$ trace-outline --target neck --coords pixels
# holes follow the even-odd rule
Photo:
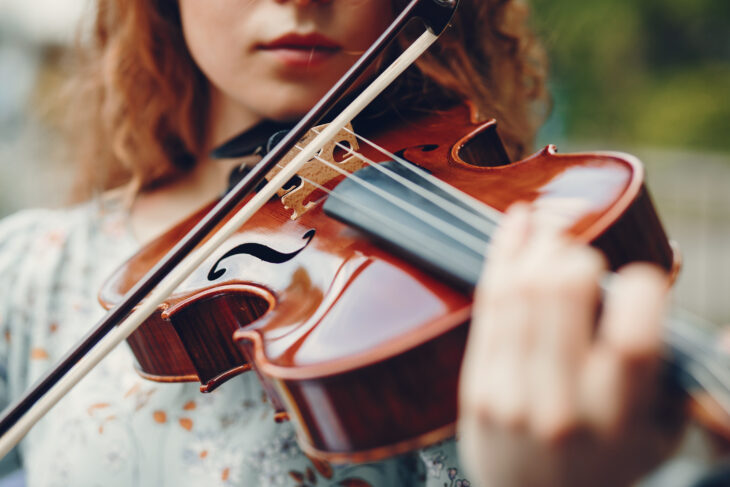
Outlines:
[[[244,162],[240,159],[214,160],[209,157],[210,150],[231,137],[254,126],[261,121],[262,117],[240,105],[212,86],[210,107],[208,115],[208,128],[203,154],[198,160],[194,168],[180,177],[157,188],[148,190],[138,195],[132,208],[132,228],[138,240],[142,243],[150,241],[173,222],[180,220],[222,194],[228,183],[228,175],[235,166]]]
[[[238,134],[251,128],[263,120],[262,116],[256,113],[234,100],[214,86],[211,86],[211,98],[209,111],[207,116],[208,124],[208,131],[204,147],[206,155],[214,148]]]

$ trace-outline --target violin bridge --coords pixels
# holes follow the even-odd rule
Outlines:
[[[285,208],[292,211],[291,219],[295,220],[317,205],[308,199],[314,191],[318,189],[312,182],[325,187],[331,180],[344,175],[332,166],[348,173],[352,173],[362,168],[366,163],[356,154],[359,148],[356,137],[352,132],[352,126],[349,124],[323,147],[317,155],[305,163],[297,173],[301,177],[294,188],[290,186],[279,190],[278,194]],[[297,148],[295,148],[286,155],[277,166],[268,173],[266,180],[270,180],[297,155],[301,147],[304,147],[315,138],[324,126],[319,126],[310,130],[300,141]],[[335,155],[345,153],[346,157],[336,159]],[[348,147],[346,152],[342,146]]]

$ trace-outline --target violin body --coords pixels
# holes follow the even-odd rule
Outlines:
[[[182,284],[172,296],[128,340],[143,376],[158,381],[200,381],[202,391],[210,391],[235,374],[255,369],[280,419],[291,418],[297,429],[300,445],[306,452],[333,461],[373,461],[417,448],[454,436],[456,416],[458,376],[467,337],[472,296],[322,211],[323,192],[314,192],[310,210],[294,219],[280,199],[273,199]],[[425,116],[416,122],[395,119],[364,135],[461,191],[503,212],[515,201],[525,201],[554,216],[571,235],[602,250],[613,269],[633,261],[650,261],[676,274],[678,262],[645,189],[642,166],[632,157],[610,153],[558,155],[552,146],[523,161],[509,163],[495,130],[495,122],[474,123],[466,106]],[[109,309],[201,216],[193,215],[141,250],[112,276],[100,292],[100,302]],[[361,153],[378,162],[389,159],[363,143]]]

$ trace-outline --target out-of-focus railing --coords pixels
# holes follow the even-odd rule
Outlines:
[[[675,291],[676,301],[688,309],[718,324],[730,324],[730,155],[720,154],[659,150],[638,151],[647,166],[648,183],[670,237],[678,243],[684,263]]]

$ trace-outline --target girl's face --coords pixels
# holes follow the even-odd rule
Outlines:
[[[391,0],[179,0],[183,31],[189,49],[195,61],[211,83],[214,104],[224,117],[256,119],[267,118],[283,121],[297,118],[311,108],[385,29],[392,17]]]

